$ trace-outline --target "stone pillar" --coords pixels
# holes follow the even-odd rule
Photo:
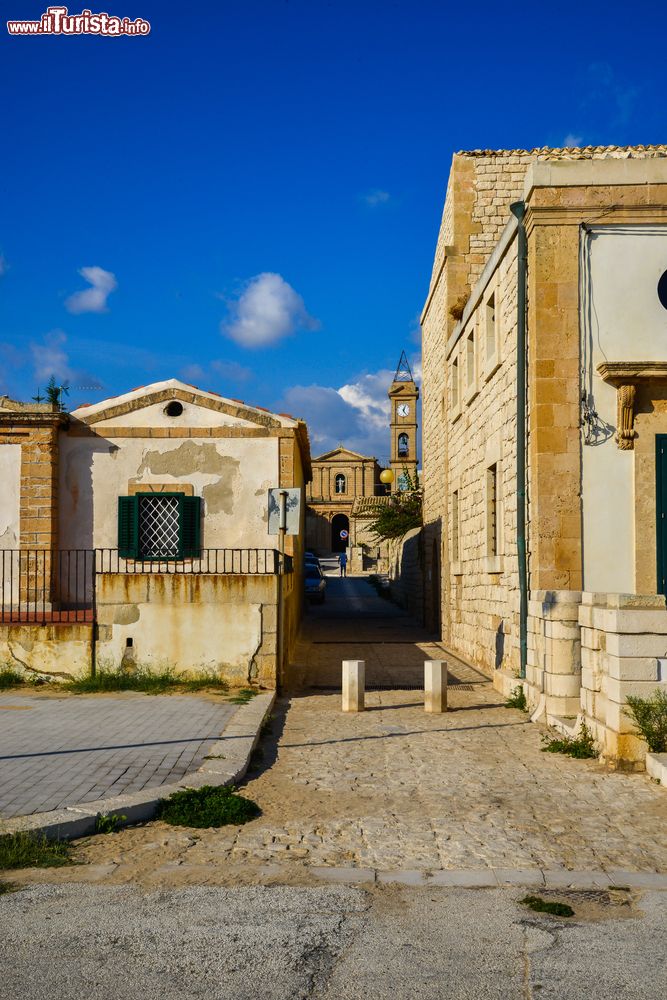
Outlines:
[[[365,660],[350,660],[342,662],[342,712],[359,712],[364,710],[365,706]]]
[[[626,709],[628,695],[650,698],[657,689],[665,690],[667,655],[667,612],[664,595],[603,593],[583,593],[580,610],[582,671],[581,676],[581,708],[583,719],[592,731],[604,759],[617,766],[642,769],[647,748]]]
[[[447,686],[448,674],[446,661],[436,660],[427,660],[424,664],[425,711],[429,713],[441,713],[447,711]]]

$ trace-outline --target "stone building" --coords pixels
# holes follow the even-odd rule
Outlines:
[[[348,548],[357,546],[357,525],[352,513],[356,502],[361,498],[374,497],[385,490],[380,481],[381,468],[376,458],[361,455],[346,448],[341,444],[338,448],[317,457],[312,460],[313,477],[307,488],[306,540],[309,548],[320,553],[343,551]]]
[[[535,714],[572,731],[585,719],[610,760],[640,761],[645,750],[623,710],[627,694],[648,695],[667,680],[663,659],[667,654],[666,576],[667,432],[667,146],[465,152],[454,155],[428,296],[423,313],[423,436],[425,504],[426,615],[448,646],[490,673],[505,692],[521,681]]]
[[[390,484],[381,482],[382,467],[375,457],[364,456],[341,446],[312,460],[313,478],[307,489],[306,540],[309,548],[319,553],[349,551],[351,572],[359,572],[369,569],[388,570],[388,555],[386,546],[380,546],[367,525],[376,516],[378,507],[387,501],[388,492],[405,487],[405,473],[416,483],[418,466],[417,403],[420,394],[403,351],[388,393],[390,404],[389,424],[390,452],[389,470],[394,474]]]
[[[276,686],[281,650],[288,656],[301,616],[305,511],[302,503],[299,534],[286,537],[286,560],[281,566],[276,535],[268,535],[268,489],[279,486],[303,489],[311,474],[308,434],[303,422],[171,380],[150,385],[65,414],[47,405],[23,404],[0,398],[0,661],[39,671],[83,673],[96,663],[114,668],[133,663],[185,670],[210,670],[236,681]],[[283,621],[278,618],[279,594],[284,598]]]

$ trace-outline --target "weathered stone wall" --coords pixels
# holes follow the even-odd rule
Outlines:
[[[12,668],[28,677],[33,674],[51,676],[62,679],[75,676],[83,676],[90,673],[92,658],[92,624],[62,624],[38,626],[18,624],[0,624],[0,666]]]
[[[153,574],[99,574],[97,589],[97,611],[99,624],[98,663],[114,670],[133,663],[156,668],[171,667],[177,672],[211,671],[235,684],[253,682],[269,688],[276,687],[277,611],[277,578],[272,576]],[[287,635],[291,629],[288,610]]]
[[[647,746],[638,736],[625,707],[628,695],[649,698],[658,687],[667,690],[667,614],[664,596],[584,593],[580,609],[582,673],[581,698],[582,718],[590,728],[605,757],[622,765],[643,765]]]
[[[391,598],[420,622],[423,617],[423,585],[422,528],[415,528],[408,532],[401,538],[387,543],[390,584]]]
[[[516,238],[510,234],[506,251],[463,326],[445,361],[448,374],[448,405],[443,421],[448,439],[447,486],[444,521],[449,525],[447,550],[443,553],[449,564],[448,584],[443,588],[443,599],[449,610],[444,639],[469,660],[486,670],[518,667],[518,606],[514,596],[518,588],[516,543]],[[489,536],[490,500],[488,478],[493,467],[496,477],[496,516],[500,523],[496,552]],[[495,331],[487,331],[487,315],[492,295],[495,306]],[[467,379],[471,336],[474,353],[472,382]],[[458,503],[458,538],[454,540],[454,503]],[[452,384],[458,379],[458,391]]]

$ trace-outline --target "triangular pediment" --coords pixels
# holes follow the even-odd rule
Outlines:
[[[277,428],[283,426],[296,427],[298,422],[287,415],[274,414],[265,409],[247,404],[239,400],[224,397],[214,392],[203,390],[175,379],[136,388],[127,393],[107,399],[93,405],[80,407],[72,412],[71,418],[89,426],[100,425],[106,427],[157,427],[161,426],[204,427],[228,426]],[[173,416],[168,413],[169,403],[181,403],[182,411]]]
[[[340,446],[332,450],[312,459],[313,463],[322,462],[341,463],[353,461],[376,461],[375,457],[363,455],[355,452],[342,446]]]

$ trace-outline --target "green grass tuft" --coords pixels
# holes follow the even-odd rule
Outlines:
[[[528,707],[525,692],[521,685],[517,685],[512,691],[509,697],[505,703],[505,708],[514,708],[527,713]]]
[[[62,684],[63,690],[76,694],[101,693],[123,691],[136,691],[152,694],[160,694],[172,691],[191,692],[209,689],[227,692],[228,683],[214,674],[201,674],[191,675],[177,674],[170,668],[157,671],[152,671],[144,667],[139,667],[133,671],[114,671],[106,669],[99,669],[94,676],[86,676],[75,678]]]
[[[262,813],[257,804],[237,794],[234,788],[230,786],[217,787],[205,786],[199,789],[186,789],[172,794],[158,803],[157,818],[173,825],[201,828],[220,827],[226,825],[241,825],[252,820]]]
[[[528,895],[519,901],[522,904],[528,906],[532,911],[547,913],[555,916],[568,917],[574,916],[575,912],[573,908],[567,904],[558,902],[545,900],[540,897],[532,895]]]
[[[18,890],[18,886],[12,883],[3,881],[0,880],[0,896],[4,894],[12,893]]]
[[[229,701],[234,704],[246,704],[259,694],[259,691],[251,688],[244,688],[234,692]]]
[[[582,722],[578,737],[572,738],[567,736],[555,737],[550,734],[543,735],[542,740],[545,745],[541,748],[542,752],[559,753],[565,754],[577,759],[597,758],[599,755],[591,730]]]
[[[25,678],[12,667],[7,666],[0,669],[0,690],[20,686],[26,683]]]
[[[632,718],[642,738],[647,743],[649,751],[653,753],[662,753],[667,752],[667,691],[657,689],[650,698],[644,698],[633,696],[628,696],[626,714]]]
[[[98,834],[107,834],[116,832],[120,823],[127,821],[127,816],[118,814],[97,814],[95,826],[95,832]]]
[[[20,832],[0,835],[0,870],[6,870],[36,867],[55,867],[72,864],[70,846],[66,842],[49,840],[44,836]]]

